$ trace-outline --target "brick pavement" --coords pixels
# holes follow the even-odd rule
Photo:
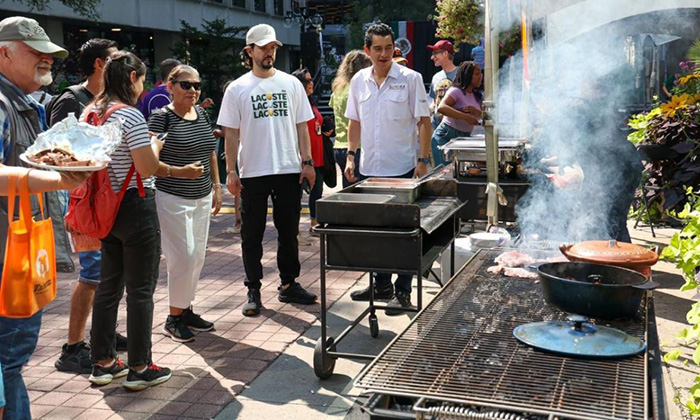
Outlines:
[[[264,273],[262,297],[265,308],[259,317],[247,318],[241,315],[240,309],[246,298],[240,236],[222,233],[223,229],[234,224],[234,215],[227,214],[213,217],[205,265],[201,277],[194,307],[195,311],[216,324],[216,331],[197,333],[196,341],[184,344],[175,343],[161,333],[168,311],[167,287],[164,261],[161,261],[161,271],[154,297],[155,309],[153,324],[153,358],[155,363],[174,369],[173,377],[167,383],[139,392],[130,392],[121,386],[122,378],[104,387],[93,387],[87,380],[88,375],[74,375],[56,371],[54,364],[67,337],[70,297],[78,273],[59,274],[58,296],[45,312],[37,349],[24,371],[34,418],[91,420],[114,419],[198,419],[214,417],[317,319],[320,305],[306,306],[280,303],[277,299],[276,232],[269,217],[264,243],[263,265]],[[300,246],[301,274],[299,282],[314,293],[319,294],[319,280],[318,239],[310,246]],[[327,279],[329,306],[357,282],[360,273],[331,271]],[[125,299],[122,299],[118,321],[120,332],[125,333],[126,319]],[[302,216],[301,230],[308,229],[308,216]]]

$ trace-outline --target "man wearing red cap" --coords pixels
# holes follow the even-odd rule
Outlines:
[[[430,107],[431,119],[431,123],[434,130],[438,126],[440,121],[435,115],[438,104],[433,103],[436,97],[436,87],[439,82],[446,78],[453,81],[458,69],[453,62],[455,53],[453,45],[449,40],[439,40],[436,44],[427,46],[428,49],[432,50],[431,59],[434,63],[436,67],[441,67],[441,70],[436,73],[433,77],[430,86],[429,97],[431,101]]]

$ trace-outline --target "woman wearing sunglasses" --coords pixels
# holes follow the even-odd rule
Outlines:
[[[211,124],[205,112],[196,105],[201,93],[201,80],[197,70],[187,65],[181,65],[174,68],[168,76],[167,86],[173,101],[167,106],[153,113],[148,121],[149,131],[156,133],[168,133],[160,157],[160,165],[156,175],[156,204],[160,222],[162,251],[166,258],[170,311],[163,332],[177,342],[187,342],[195,340],[192,331],[211,331],[215,326],[192,311],[192,307],[200,274],[204,263],[211,214],[218,214],[222,204],[222,190],[219,178],[216,150],[217,141],[213,133]]]

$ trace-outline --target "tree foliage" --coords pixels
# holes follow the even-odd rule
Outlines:
[[[202,24],[202,29],[197,28],[181,20],[181,29],[182,39],[173,47],[173,52],[178,59],[196,68],[199,72],[203,85],[202,98],[209,97],[215,101],[215,115],[217,114],[223,95],[223,87],[229,80],[233,80],[247,71],[240,61],[239,54],[245,43],[241,38],[235,38],[237,34],[246,32],[249,27],[240,27],[228,26],[223,18],[210,21],[204,20]]]
[[[59,2],[75,11],[79,15],[92,20],[96,20],[99,18],[99,14],[96,9],[101,2],[101,0],[59,0]],[[49,4],[51,0],[12,0],[14,2],[24,4],[29,7],[29,11],[36,11],[43,12],[49,9]],[[0,0],[0,2],[4,2],[8,0]]]
[[[357,0],[353,3],[352,12],[348,18],[351,44],[352,48],[362,48],[364,36],[363,24],[377,20],[387,23],[394,21],[427,21],[432,19],[431,15],[434,11],[435,7],[435,0],[414,0],[410,1],[402,0],[373,0],[365,1]]]

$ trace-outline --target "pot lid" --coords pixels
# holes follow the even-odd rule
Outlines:
[[[631,264],[641,266],[650,266],[656,263],[658,259],[657,253],[645,247],[625,242],[621,242],[614,240],[607,241],[587,241],[570,245],[565,245],[561,247],[562,252],[569,258],[601,263],[608,264]]]
[[[589,324],[587,317],[576,315],[567,317],[568,321],[552,321],[523,324],[514,329],[513,334],[519,341],[536,348],[555,353],[573,356],[581,356],[597,358],[615,358],[635,355],[643,352],[647,346],[644,341],[616,329]]]

